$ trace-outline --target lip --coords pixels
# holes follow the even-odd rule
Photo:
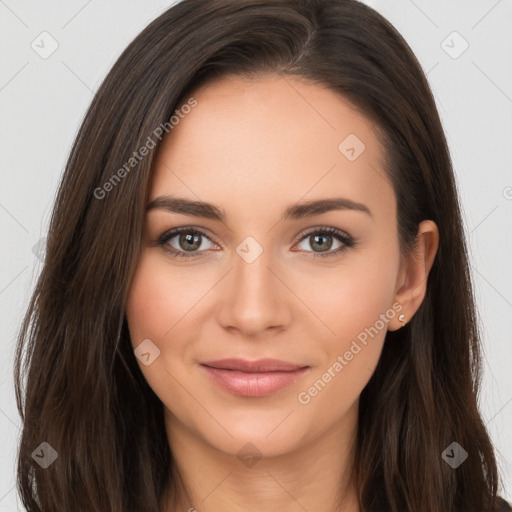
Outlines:
[[[273,359],[263,359],[256,361],[249,361],[241,359],[225,359],[201,363],[201,367],[212,381],[224,389],[236,395],[248,397],[262,397],[271,395],[291,384],[310,371],[311,367]]]
[[[227,359],[224,359],[212,361],[207,361],[200,363],[206,366],[219,369],[236,370],[251,373],[266,372],[289,371],[297,370],[306,366],[307,365],[296,364],[276,359],[262,359],[254,361],[251,361],[238,358],[231,358]]]

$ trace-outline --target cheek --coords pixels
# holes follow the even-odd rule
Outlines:
[[[170,396],[179,397],[179,391],[170,375],[178,375],[180,368],[176,368],[176,361],[182,360],[186,345],[185,341],[180,344],[179,330],[187,330],[187,314],[193,306],[201,292],[190,287],[183,287],[186,283],[180,281],[180,275],[170,271],[166,262],[150,251],[144,251],[129,289],[126,307],[126,316],[132,345],[134,349],[144,340],[149,339],[157,347],[158,355],[149,365],[137,360],[140,369],[149,385],[164,403]],[[186,294],[180,293],[182,289],[188,290]],[[183,281],[186,275],[182,274]]]
[[[195,341],[200,339],[203,323],[199,320],[210,312],[203,309],[205,302],[201,301],[213,287],[218,277],[208,270],[200,274],[197,270],[186,267],[182,269],[173,268],[166,259],[155,251],[146,250],[142,255],[129,290],[126,307],[126,316],[132,345],[134,349],[145,339],[150,339],[159,349],[160,353],[154,364],[147,366],[139,362],[139,366],[153,389],[158,389],[152,383],[170,381],[166,371],[178,374],[189,371],[188,366],[192,365]],[[164,387],[168,387],[168,382]]]
[[[142,256],[129,291],[126,309],[126,313],[132,341],[135,347],[142,339],[148,338],[162,341],[172,338],[172,333],[184,326],[187,321],[187,315],[205,292],[206,283],[202,284],[203,280],[194,279],[187,270],[180,272],[171,272],[165,260],[148,250]]]
[[[307,383],[310,387],[303,390],[302,403],[317,401],[318,414],[335,416],[346,410],[357,398],[371,377],[379,360],[389,323],[397,314],[392,307],[396,274],[399,259],[398,248],[387,247],[383,245],[374,251],[365,251],[364,256],[354,257],[350,264],[342,265],[324,285],[322,292],[316,287],[308,293],[309,303],[332,333],[323,336],[324,347],[328,355],[327,360]]]
[[[299,403],[308,406],[306,412],[328,424],[336,421],[345,414],[356,401],[373,374],[380,358],[387,330],[387,323],[381,320],[380,314],[387,311],[381,307],[383,300],[376,295],[361,297],[362,301],[355,307],[349,297],[343,301],[334,313],[331,322],[335,336],[324,336],[324,349],[327,356],[325,362],[321,364],[306,382],[305,386],[297,397]]]
[[[168,317],[163,311],[164,303],[161,294],[161,288],[156,277],[155,273],[150,271],[151,266],[145,257],[142,257],[130,287],[126,308],[126,315],[131,337],[132,344],[135,348],[144,338],[155,339],[159,338],[164,327],[164,323]]]
[[[325,333],[330,332],[332,341],[330,345],[332,349],[343,349],[348,341],[355,338],[367,328],[372,327],[380,319],[382,314],[391,315],[394,311],[391,307],[395,291],[395,284],[399,259],[398,251],[393,248],[382,248],[371,251],[365,250],[348,258],[334,271],[329,271],[328,277],[317,274],[314,279],[318,286],[310,286],[301,293],[307,298],[308,307],[325,323]],[[376,325],[382,329],[381,321]],[[382,334],[388,329],[386,324]]]
[[[160,262],[152,255],[150,251],[146,251],[142,256],[129,290],[126,307],[126,316],[132,345],[135,350],[144,340],[149,339],[154,345],[149,345],[157,356],[148,366],[140,360],[137,361],[144,376],[157,395],[160,396],[160,390],[166,386],[166,376],[165,369],[171,370],[169,357],[180,353],[180,347],[173,335],[178,328],[183,327],[181,322],[186,315],[185,305],[178,292],[180,284],[174,279],[170,283],[168,275]],[[173,341],[171,348],[169,340]]]

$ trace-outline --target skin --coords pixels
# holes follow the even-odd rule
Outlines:
[[[130,287],[126,313],[134,349],[148,337],[161,353],[148,367],[137,361],[149,384],[165,406],[165,428],[183,485],[178,496],[168,500],[166,512],[175,510],[292,512],[308,510],[359,512],[354,487],[347,478],[353,463],[350,448],[355,441],[359,396],[377,366],[387,330],[401,328],[398,311],[339,372],[307,404],[299,403],[298,394],[308,390],[349,348],[358,335],[398,304],[409,322],[425,296],[427,279],[438,245],[438,229],[431,220],[419,225],[417,252],[400,257],[394,191],[381,166],[385,156],[370,121],[332,91],[297,78],[262,75],[257,78],[224,77],[194,92],[198,105],[171,131],[158,150],[149,201],[166,194],[212,203],[227,214],[225,222],[156,209],[147,212],[141,259]],[[233,395],[212,383],[200,369],[199,362],[227,357],[254,360],[269,357],[310,366],[310,373],[269,397],[248,398]],[[349,209],[331,211],[303,219],[279,220],[285,209],[295,203],[342,196],[366,205],[373,215]],[[183,226],[196,227],[206,233],[191,259],[174,257],[155,242],[166,230]],[[297,238],[306,228],[334,227],[349,234],[359,242],[330,258],[312,257],[322,251],[314,244],[313,229],[307,237]],[[248,264],[235,250],[247,236],[252,236],[264,250],[256,260]],[[351,133],[365,143],[365,150],[352,162],[337,147]],[[250,441],[263,457],[250,467],[239,460],[236,454]],[[166,243],[188,254],[177,235]],[[323,247],[332,242],[331,253],[344,244],[328,235]],[[335,508],[336,499],[343,491],[343,508]]]

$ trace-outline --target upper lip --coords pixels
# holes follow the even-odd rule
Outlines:
[[[251,373],[261,372],[292,371],[307,367],[304,365],[297,364],[275,359],[263,359],[252,361],[241,359],[232,358],[228,359],[223,359],[219,360],[203,362],[200,364],[214,368],[221,369],[236,370]]]

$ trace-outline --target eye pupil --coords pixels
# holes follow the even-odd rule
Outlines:
[[[197,249],[201,246],[200,239],[200,235],[187,233],[188,234],[182,234],[179,239],[180,245],[182,247],[187,250],[191,249],[192,250]]]
[[[315,245],[319,248],[320,252],[327,251],[332,247],[332,236],[328,235],[318,234],[312,237],[314,241],[315,242],[310,245],[315,249]],[[324,244],[322,245],[319,241],[323,240],[327,239],[325,238],[329,239],[330,243]]]

